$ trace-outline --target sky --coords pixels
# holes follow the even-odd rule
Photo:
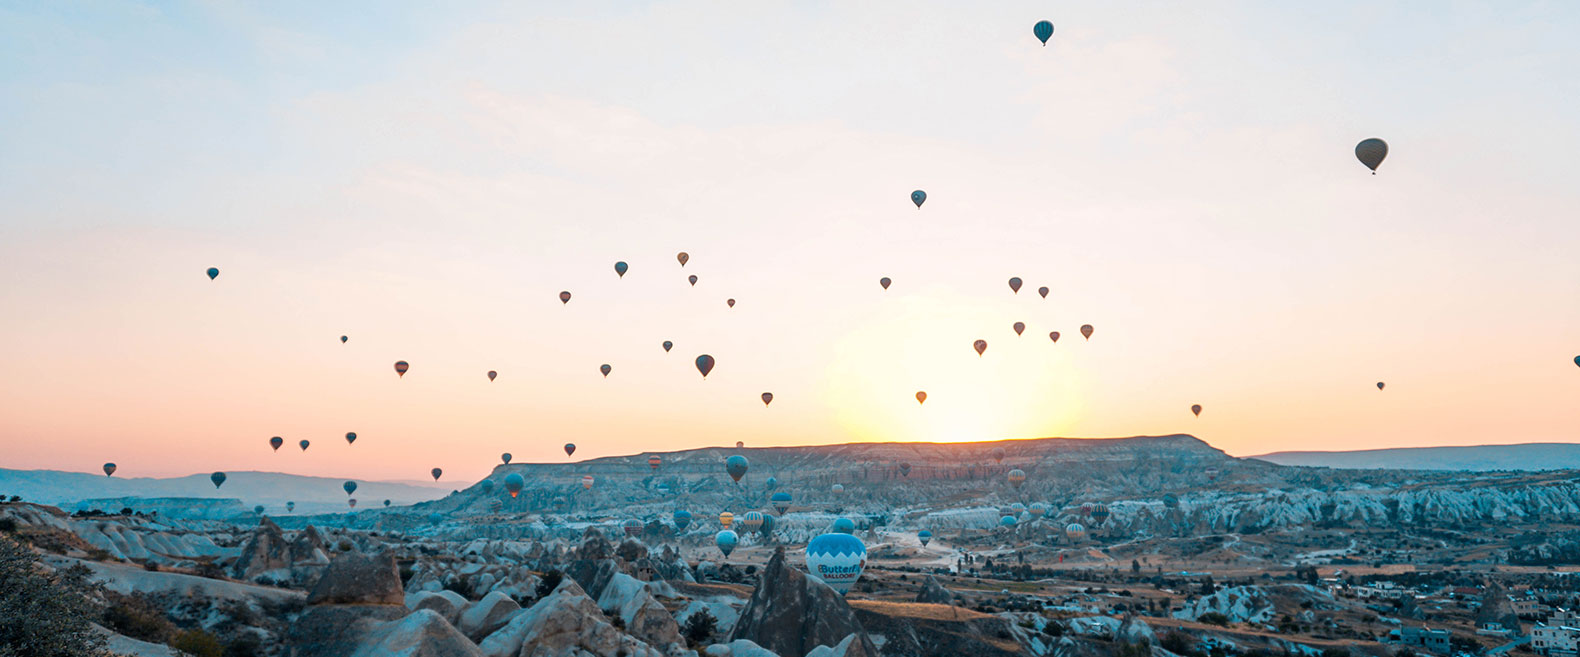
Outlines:
[[[1562,2],[1440,3],[679,2],[655,3],[0,3],[0,467],[92,471],[113,460],[124,477],[251,469],[371,479],[418,479],[437,466],[459,481],[481,477],[508,451],[519,461],[562,461],[566,441],[580,458],[707,446],[1192,434],[1230,453],[1580,440],[1580,187],[1572,183],[1580,136],[1580,5]],[[1387,139],[1391,153],[1374,177],[1352,154],[1366,137]],[[1042,18],[1057,26],[1046,48],[1031,33]],[[703,352],[718,360],[706,381],[692,363]]]

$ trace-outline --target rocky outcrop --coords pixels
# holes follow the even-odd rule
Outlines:
[[[647,644],[620,631],[610,624],[595,602],[572,579],[566,578],[552,593],[521,613],[515,615],[507,625],[485,638],[480,645],[482,652],[489,657],[524,657],[578,655],[583,652],[595,655],[625,655],[629,657],[662,657],[662,653]]]
[[[729,636],[731,640],[746,639],[780,655],[804,655],[818,646],[835,647],[854,633],[862,654],[876,656],[878,652],[866,635],[855,613],[841,595],[819,579],[810,577],[789,565],[783,547],[777,548],[761,575],[755,590]]]
[[[457,628],[474,641],[479,641],[506,625],[522,608],[513,598],[497,591],[490,593],[477,602],[471,604],[461,613]]]
[[[598,606],[608,614],[621,619],[626,631],[651,645],[663,648],[671,646],[683,645],[676,620],[651,593],[647,584],[623,573],[614,575],[599,597]]]
[[[367,555],[354,552],[343,553],[333,560],[309,594],[308,604],[403,605],[404,597],[398,569],[393,553],[386,551],[377,554]]]
[[[453,623],[457,622],[463,608],[467,607],[467,599],[452,591],[445,590],[437,592],[421,592],[408,596],[405,605],[413,611],[429,610],[438,614],[448,622]]]
[[[366,639],[380,623],[398,620],[406,616],[408,611],[404,606],[384,605],[320,605],[311,607],[296,619],[286,635],[284,657],[346,657],[353,654],[364,645]]]
[[[915,600],[920,603],[953,604],[958,597],[948,589],[933,575],[929,575]]]
[[[388,657],[396,655],[403,657],[482,657],[480,649],[435,612],[421,609],[401,619],[370,626],[362,637],[360,647],[349,657]]]
[[[806,657],[879,657],[877,652],[868,650],[863,642],[859,640],[860,635],[852,634],[834,646],[820,646],[807,653]]]
[[[244,545],[240,556],[231,568],[231,575],[240,579],[249,579],[265,572],[286,568],[291,566],[287,554],[289,545],[281,528],[267,517],[262,517],[258,526]]]
[[[852,606],[860,623],[869,635],[882,638],[885,656],[902,657],[933,655],[969,655],[973,657],[1004,657],[1028,653],[1023,646],[1012,638],[1012,622],[1005,618],[947,605],[916,603],[891,603],[872,601],[857,601]]]
[[[742,639],[733,641],[727,644],[713,644],[704,649],[702,654],[706,657],[780,657],[774,653],[765,649],[750,641]]]

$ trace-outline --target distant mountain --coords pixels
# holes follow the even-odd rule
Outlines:
[[[1473,471],[1512,470],[1530,471],[1580,469],[1580,444],[1556,443],[1526,443],[1521,444],[1407,448],[1327,452],[1313,451],[1290,451],[1247,457],[1281,465],[1360,469],[1454,470]]]
[[[357,481],[358,489],[349,497],[342,488],[344,479],[249,471],[227,472],[228,480],[217,490],[205,473],[172,478],[128,478],[59,471],[0,469],[0,495],[19,495],[27,501],[56,505],[71,511],[84,502],[114,500],[136,509],[142,508],[133,498],[147,499],[147,505],[170,506],[172,497],[192,499],[194,508],[212,500],[235,499],[248,511],[255,505],[263,505],[273,513],[283,513],[286,502],[296,501],[296,513],[318,513],[346,510],[348,497],[359,498],[359,508],[381,507],[384,499],[403,505],[441,498],[451,489],[403,482]]]

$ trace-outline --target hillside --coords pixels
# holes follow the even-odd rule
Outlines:
[[[1359,469],[1450,470],[1473,471],[1516,470],[1532,471],[1580,469],[1580,444],[1556,443],[1523,443],[1525,444],[1402,448],[1349,451],[1287,451],[1247,457],[1281,465]]]
[[[343,479],[248,471],[227,473],[228,479],[219,490],[214,487],[206,473],[170,478],[126,478],[61,471],[0,469],[0,495],[19,495],[26,500],[74,509],[83,502],[94,508],[122,508],[117,504],[141,510],[146,508],[177,509],[183,504],[173,500],[188,499],[192,508],[207,506],[214,500],[237,500],[241,507],[249,510],[255,505],[263,505],[276,513],[283,513],[287,501],[295,501],[297,513],[338,511],[346,508],[346,495],[342,489]],[[389,499],[394,504],[409,504],[444,496],[446,490],[425,486],[392,482],[359,481],[355,496],[368,506]]]

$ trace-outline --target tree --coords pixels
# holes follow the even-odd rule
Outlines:
[[[1131,571],[1133,575],[1139,575],[1141,571],[1141,566],[1139,562],[1133,558],[1131,566]]]
[[[181,652],[194,657],[223,657],[225,651],[224,647],[214,635],[202,629],[192,629],[180,633],[169,645],[173,648]]]
[[[45,572],[36,554],[8,537],[0,536],[0,620],[0,652],[29,657],[79,657],[85,655],[106,655],[104,639],[93,632],[91,623],[99,614],[90,596],[93,589],[87,580],[89,571],[80,565],[50,573]]]
[[[683,631],[684,636],[691,642],[695,644],[703,644],[713,635],[716,629],[716,620],[709,610],[704,607],[694,612],[687,619]]]

